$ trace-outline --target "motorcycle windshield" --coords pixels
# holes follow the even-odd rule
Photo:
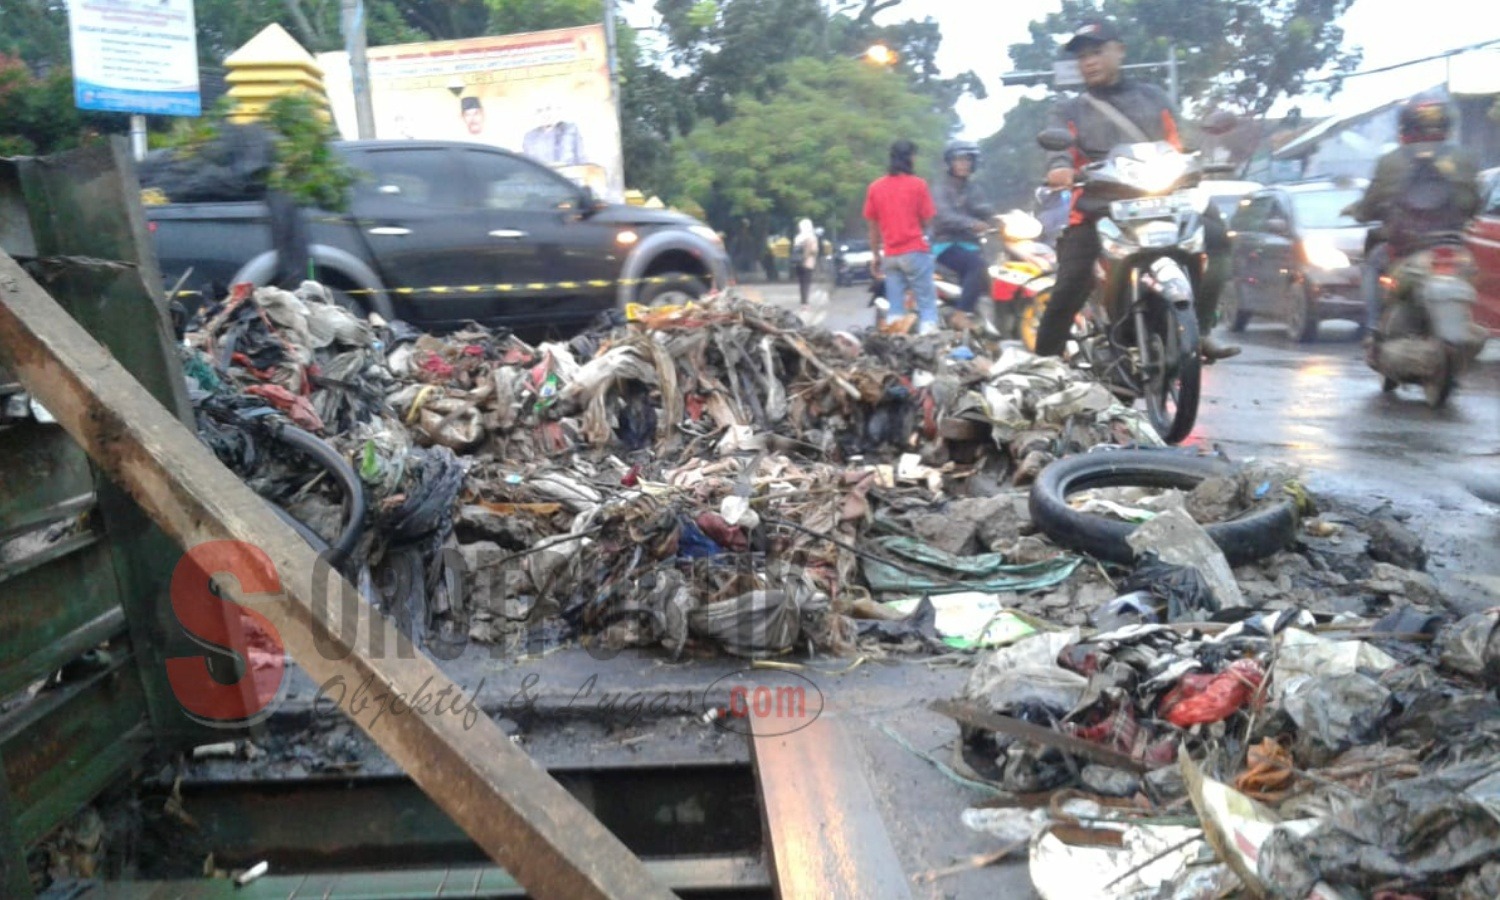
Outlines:
[[[1169,143],[1161,141],[1116,145],[1101,162],[1090,166],[1084,198],[1105,202],[1114,199],[1163,195],[1194,184],[1201,176],[1201,168],[1196,159],[1179,151]]]

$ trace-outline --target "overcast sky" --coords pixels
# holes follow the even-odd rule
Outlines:
[[[966,136],[977,139],[993,133],[1000,125],[1004,114],[1028,89],[999,87],[999,75],[1013,68],[1006,51],[1010,44],[1027,40],[1027,23],[1059,8],[1058,0],[1043,0],[1027,5],[1025,14],[993,12],[982,8],[980,0],[907,0],[887,14],[902,18],[935,17],[942,27],[944,38],[938,62],[947,75],[971,68],[983,78],[991,96],[985,101],[966,100],[958,107]],[[1348,45],[1364,47],[1362,69],[1377,68],[1500,37],[1500,20],[1489,0],[1357,0],[1342,21]],[[1349,79],[1333,100],[1301,98],[1298,104],[1308,116],[1349,114],[1445,81],[1445,65],[1439,61],[1401,69],[1395,72]],[[1500,49],[1480,54],[1470,54],[1455,64],[1455,74],[1476,69],[1486,72],[1492,81],[1500,80]],[[1479,12],[1489,6],[1491,13]]]

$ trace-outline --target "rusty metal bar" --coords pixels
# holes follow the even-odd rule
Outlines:
[[[269,564],[251,573],[279,585],[281,593],[249,594],[237,579],[217,579],[224,598],[261,614],[275,628],[287,653],[319,683],[370,684],[390,698],[463,694],[427,657],[414,653],[374,659],[367,649],[376,635],[388,649],[405,640],[388,620],[356,602],[354,635],[344,634],[338,600],[358,597],[354,588],[335,576],[332,590],[319,593],[317,559],[307,545],[225,467],[7,254],[0,251],[0,361],[38,398],[99,466],[182,548],[231,540],[258,550]],[[340,694],[340,707],[496,861],[538,898],[670,898],[633,855],[571,796],[517,748],[489,718],[407,712],[391,716],[388,703],[354,708],[352,687]]]
[[[852,744],[840,723],[824,714],[805,727],[788,732],[789,722],[777,715],[752,717],[752,749],[762,801],[765,837],[780,900],[862,900],[867,897],[894,900],[911,897],[910,884],[883,823],[880,810]]]

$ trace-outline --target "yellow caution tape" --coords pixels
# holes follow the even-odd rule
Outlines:
[[[623,286],[631,287],[700,281],[699,277],[688,275],[655,276],[618,280],[598,279],[583,281],[538,282],[472,285],[386,288],[382,291],[388,295],[407,296],[422,294],[445,295],[467,293],[472,294],[488,292],[498,293],[533,292],[577,290],[585,287],[601,289]],[[353,296],[381,293],[378,289],[355,288],[342,291]],[[172,296],[185,297],[203,296],[203,292],[190,290],[179,290]]]

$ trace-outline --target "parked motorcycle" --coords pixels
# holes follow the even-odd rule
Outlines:
[[[1197,156],[1181,152],[1167,142],[1117,144],[1102,161],[1085,166],[1077,174],[1084,208],[1102,211],[1097,224],[1103,250],[1100,261],[1105,274],[1088,306],[1081,332],[1075,334],[1079,352],[1078,361],[1099,373],[1123,398],[1145,398],[1150,421],[1165,441],[1176,444],[1188,436],[1195,423],[1201,387],[1201,363],[1192,271],[1201,266],[1205,247],[1203,218],[1205,199],[1192,190],[1206,172]],[[1065,129],[1049,129],[1038,135],[1038,142],[1051,152],[1071,149],[1075,138]]]
[[[1000,248],[989,268],[990,290],[988,300],[981,300],[980,310],[984,319],[999,337],[1022,340],[1029,351],[1035,349],[1036,331],[1042,310],[1054,284],[1057,264],[1055,249],[1040,240],[1044,228],[1037,218],[1021,210],[1013,210],[998,216],[1000,241],[995,242]]]
[[[1436,237],[1429,247],[1394,263],[1381,281],[1385,294],[1380,333],[1370,345],[1366,363],[1383,377],[1383,391],[1390,392],[1405,384],[1421,384],[1428,404],[1435,409],[1445,405],[1460,376],[1484,348],[1489,333],[1473,321],[1473,308],[1478,296],[1474,282],[1477,271],[1473,257],[1463,243],[1459,234]]]

